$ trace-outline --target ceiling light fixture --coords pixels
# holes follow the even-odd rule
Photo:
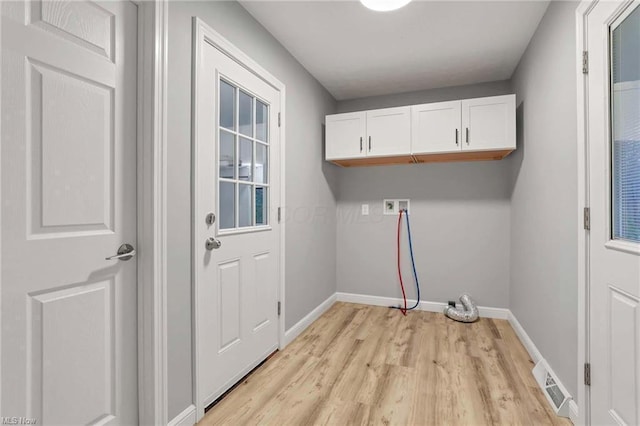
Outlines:
[[[360,0],[361,3],[366,7],[372,10],[382,12],[395,10],[400,8],[406,5],[412,1],[410,0]]]

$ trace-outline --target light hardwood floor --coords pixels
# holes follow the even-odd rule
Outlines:
[[[508,322],[503,320],[482,319],[472,324],[456,323],[437,313],[411,312],[405,317],[398,311],[387,308],[343,303],[337,303],[284,350],[276,354],[240,384],[205,415],[199,425],[244,424],[302,425],[307,424],[345,425],[349,424],[448,425],[522,424],[539,425],[570,425],[569,420],[554,416],[531,373],[533,364]]]

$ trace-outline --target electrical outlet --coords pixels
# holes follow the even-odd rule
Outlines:
[[[386,215],[393,215],[397,214],[398,210],[397,209],[397,204],[396,200],[389,199],[385,199],[383,202],[383,213]]]
[[[362,208],[361,213],[363,215],[369,215],[369,205],[367,204],[362,204]]]

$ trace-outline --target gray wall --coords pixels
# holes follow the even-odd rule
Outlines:
[[[338,240],[337,251],[338,291],[380,296],[401,297],[395,265],[395,237],[397,216],[382,216],[382,203],[384,198],[410,198],[413,241],[423,300],[444,302],[458,297],[467,290],[476,298],[479,304],[494,307],[509,307],[510,182],[510,168],[505,161],[491,162],[448,163],[341,169],[338,211]],[[508,81],[489,83],[338,102],[338,110],[342,112],[512,93]],[[415,298],[415,289],[408,262],[404,266],[405,281],[409,297]],[[371,215],[365,217],[360,214],[362,204],[370,204]],[[408,254],[405,240],[403,247],[406,260]]]
[[[324,115],[335,111],[335,102],[325,89],[258,23],[236,2],[196,2],[170,2],[169,7],[168,134],[168,278],[169,418],[173,418],[192,403],[191,375],[191,199],[190,195],[191,167],[191,86],[192,16],[198,16],[251,57],[286,85],[286,207],[288,211],[286,246],[286,319],[287,329],[336,291],[336,261],[334,253],[336,242],[335,208],[336,168],[323,162],[323,129]]]
[[[577,195],[577,156],[576,45],[575,10],[578,3],[561,1],[551,3],[512,79],[518,105],[518,149],[509,161],[513,169],[513,188],[511,212],[511,279],[510,308],[571,394],[577,396],[577,238],[578,222]]]
[[[338,112],[347,112],[358,111],[376,108],[384,108],[418,104],[488,96],[506,94],[510,94],[510,82],[507,80],[492,82],[433,89],[380,96],[369,97],[339,101],[337,106]]]

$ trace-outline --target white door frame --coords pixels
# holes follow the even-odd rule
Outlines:
[[[577,361],[578,379],[578,424],[590,424],[590,388],[584,384],[584,365],[590,361],[589,346],[589,334],[590,330],[589,319],[589,288],[590,284],[589,269],[590,265],[589,240],[589,232],[584,229],[584,208],[590,207],[589,192],[589,144],[587,128],[588,124],[588,73],[583,73],[583,54],[587,49],[587,19],[589,14],[597,4],[599,0],[582,0],[576,10],[576,41],[577,105],[578,197],[578,278],[578,357]],[[621,7],[625,7],[634,0],[625,0],[621,2]]]
[[[192,213],[193,228],[195,231],[196,211],[196,177],[198,172],[196,159],[197,135],[197,105],[198,93],[196,86],[198,79],[198,71],[202,53],[202,43],[209,43],[280,92],[280,109],[281,113],[280,128],[280,219],[280,265],[278,297],[281,304],[281,314],[279,318],[278,346],[281,351],[285,345],[285,251],[285,179],[285,144],[286,124],[285,113],[286,88],[284,84],[199,18],[194,16],[193,21],[192,80],[192,194],[193,204]],[[198,319],[198,287],[199,271],[194,257],[192,264],[192,316],[193,392],[195,400],[197,420],[204,416],[204,408],[200,392],[198,375],[199,371],[199,364]],[[193,234],[193,253],[196,249],[195,245],[203,243]]]
[[[584,365],[589,359],[589,306],[588,302],[589,294],[589,263],[588,254],[589,234],[584,228],[584,208],[589,206],[589,191],[588,164],[589,147],[586,129],[588,111],[586,107],[587,97],[587,76],[583,72],[583,52],[586,46],[586,17],[596,4],[598,0],[583,0],[579,5],[576,11],[576,53],[577,97],[577,139],[578,203],[577,208],[578,222],[578,259],[578,341],[577,370],[578,384],[577,388],[578,424],[583,425],[589,424],[590,398],[588,386],[584,385]]]
[[[137,154],[138,228],[138,366],[139,424],[144,425],[166,425],[168,420],[167,313],[167,266],[166,221],[167,190],[166,179],[167,162],[166,153],[167,146],[166,115],[167,108],[168,0],[134,0],[138,7],[138,146]]]
[[[166,83],[167,51],[167,0],[132,0],[138,6],[138,50],[137,187],[139,196],[137,209],[138,263],[138,374],[139,424],[167,424],[166,306],[166,137]],[[0,268],[3,263],[0,256]],[[0,298],[2,286],[0,281]]]

